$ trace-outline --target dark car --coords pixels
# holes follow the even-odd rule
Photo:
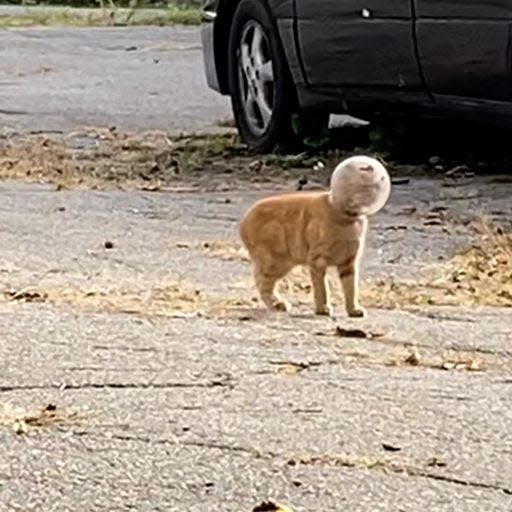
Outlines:
[[[231,97],[236,124],[243,141],[258,151],[268,151],[293,140],[292,117],[299,115],[305,125],[325,122],[330,113],[346,113],[366,119],[395,116],[464,119],[509,124],[512,119],[512,0],[209,0],[205,6],[202,33],[207,80],[210,87]]]

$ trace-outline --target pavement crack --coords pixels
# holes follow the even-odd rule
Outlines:
[[[10,110],[4,109],[0,109],[0,115],[11,115],[15,116],[18,115],[28,115],[29,113],[25,111]]]
[[[226,387],[234,387],[233,382],[228,379],[216,379],[216,380],[197,382],[168,382],[156,383],[152,382],[148,383],[129,383],[118,382],[96,383],[92,382],[79,384],[55,384],[43,385],[36,384],[14,385],[0,385],[0,392],[25,391],[41,390],[58,389],[62,391],[67,390],[107,389],[162,389],[185,388],[203,388]]]
[[[438,312],[427,312],[411,310],[407,312],[416,317],[425,318],[433,320],[446,321],[465,323],[477,323],[476,319],[466,316],[449,314]]]
[[[508,495],[512,495],[512,488],[497,484],[476,481],[455,476],[438,473],[404,460],[393,460],[376,456],[366,456],[348,454],[340,456],[333,456],[329,455],[319,456],[312,456],[288,459],[287,464],[293,466],[299,465],[310,466],[324,466],[339,467],[380,471],[389,474],[400,474],[412,477],[426,478],[456,485],[500,492]]]
[[[421,477],[468,487],[490,490],[502,492],[508,495],[512,495],[512,488],[507,487],[496,484],[492,484],[488,483],[475,481],[436,473],[417,468],[406,468],[405,471],[411,476]],[[402,472],[401,468],[394,468],[393,472]]]
[[[462,345],[458,343],[450,343],[443,347],[444,350],[463,353],[470,353],[501,357],[512,358],[512,351],[487,348],[480,346]],[[371,341],[385,345],[407,348],[415,348],[424,349],[430,351],[436,350],[438,346],[432,343],[428,343],[424,342],[396,339],[392,337],[383,337],[381,338],[376,338]]]
[[[123,434],[111,434],[108,438],[125,442],[138,442],[150,444],[191,447],[203,448],[205,449],[225,451],[243,453],[252,455],[258,458],[272,458],[277,456],[274,452],[263,452],[254,448],[247,447],[214,441],[203,441],[170,439],[166,438],[156,439],[149,436],[142,436]],[[74,435],[85,437],[98,437],[90,431],[73,431]]]

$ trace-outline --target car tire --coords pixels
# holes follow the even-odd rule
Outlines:
[[[232,107],[235,120],[241,139],[254,151],[263,153],[294,148],[297,142],[297,138],[292,129],[292,116],[297,110],[296,93],[274,22],[263,3],[252,0],[242,0],[236,9],[231,27],[228,49],[228,76]]]

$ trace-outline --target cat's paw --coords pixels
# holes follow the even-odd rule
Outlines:
[[[323,305],[325,306],[317,307],[315,309],[315,314],[321,316],[327,316],[332,317],[334,312],[333,308],[332,307],[328,305]]]
[[[355,307],[346,311],[349,317],[354,318],[363,318],[367,316],[366,310],[364,308],[360,307]]]
[[[286,313],[290,311],[291,307],[290,304],[285,301],[275,301],[272,305],[272,310],[278,312],[282,312]]]

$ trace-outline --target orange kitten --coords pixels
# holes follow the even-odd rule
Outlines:
[[[288,311],[290,306],[274,292],[275,283],[297,265],[309,265],[312,282],[316,315],[331,315],[326,282],[326,269],[331,266],[337,267],[344,294],[346,311],[350,317],[363,317],[366,311],[358,304],[358,276],[359,262],[363,249],[367,227],[367,216],[375,214],[386,204],[391,186],[389,175],[383,165],[375,159],[363,156],[355,156],[340,163],[331,176],[330,190],[325,192],[301,192],[267,198],[259,201],[247,212],[240,225],[240,235],[249,253],[253,266],[254,277],[261,299],[268,308],[278,311]]]

